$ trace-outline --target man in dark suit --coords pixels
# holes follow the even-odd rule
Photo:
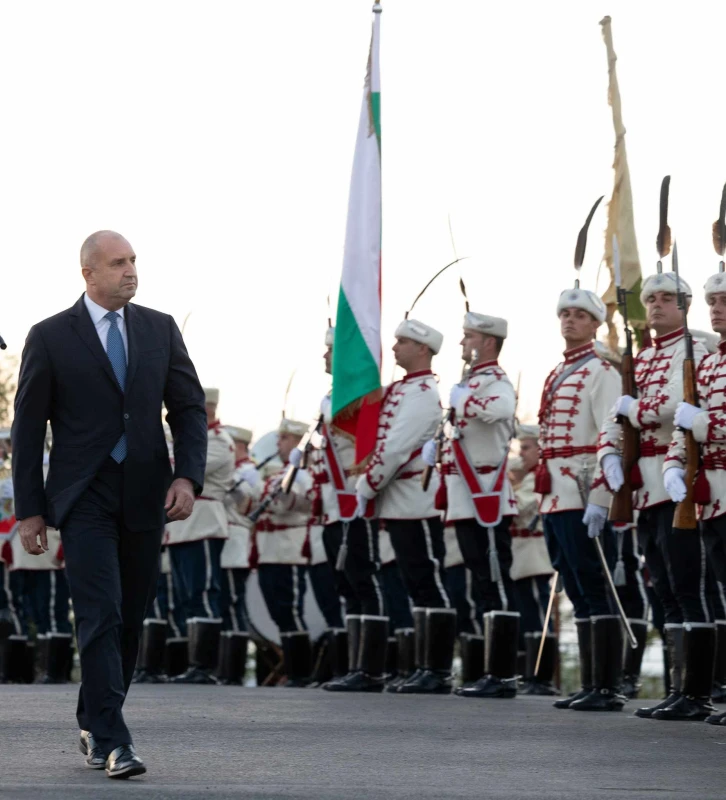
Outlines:
[[[121,711],[134,671],[146,605],[155,586],[164,521],[188,518],[204,481],[207,440],[204,394],[173,317],[129,302],[137,290],[136,256],[130,244],[116,232],[101,231],[91,235],[81,247],[81,264],[87,292],[70,308],[31,327],[21,361],[12,435],[16,517],[20,520],[19,534],[26,552],[38,555],[47,549],[46,525],[60,528],[75,616],[82,675],[77,714],[81,732],[81,749],[90,768],[105,769],[109,777],[126,778],[146,771],[135,751]],[[52,426],[53,444],[47,481],[43,481],[43,448],[48,420]],[[173,475],[162,425],[162,402],[174,437],[174,470]]]

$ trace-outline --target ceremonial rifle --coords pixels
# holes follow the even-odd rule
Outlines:
[[[700,458],[698,445],[691,430],[684,430],[686,461],[685,475],[686,497],[676,505],[673,523],[673,528],[684,530],[694,530],[697,526],[696,504],[694,498],[694,486],[698,471]],[[676,279],[678,306],[682,310],[685,346],[685,358],[683,364],[683,386],[684,402],[698,407],[696,383],[696,375],[692,335],[689,331],[687,317],[687,298],[681,287],[678,264],[677,243],[673,245],[673,269]]]
[[[614,495],[610,506],[609,521],[617,523],[633,523],[633,493],[632,476],[639,460],[639,434],[626,415],[619,415],[618,420],[622,427],[622,457],[623,483],[620,489]],[[628,291],[622,284],[619,248],[616,235],[613,235],[613,261],[618,305],[623,321],[625,331],[626,345],[621,364],[621,390],[623,395],[637,397],[637,390],[634,377],[632,332],[628,324],[627,299]]]
[[[322,413],[319,418],[311,425],[296,449],[302,450],[302,458],[299,466],[289,465],[284,477],[276,487],[260,505],[249,514],[247,518],[254,524],[270,505],[275,500],[282,494],[289,494],[291,490],[299,470],[307,468],[309,454],[312,449],[312,436],[317,432],[323,421]]]

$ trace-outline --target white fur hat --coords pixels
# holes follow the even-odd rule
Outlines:
[[[205,402],[211,404],[219,404],[219,389],[215,388],[204,388]]]
[[[502,318],[491,316],[469,311],[465,315],[463,325],[464,330],[472,331],[487,335],[498,337],[503,339],[507,337],[508,331],[508,325],[507,320]]]
[[[403,337],[428,346],[434,354],[438,354],[443,343],[443,335],[438,331],[422,322],[412,319],[406,319],[398,325],[394,334],[396,338]]]
[[[726,273],[720,272],[709,277],[704,287],[706,300],[707,302],[711,295],[721,293],[726,293]]]
[[[676,280],[676,276],[674,272],[665,272],[649,276],[643,283],[641,288],[640,299],[641,303],[645,305],[647,297],[657,291],[676,294],[678,289]],[[690,287],[686,281],[681,277],[679,277],[680,290],[686,294],[687,298],[692,298],[692,292]]]
[[[239,441],[249,445],[253,437],[253,433],[251,430],[235,426],[228,425],[223,427],[230,435],[234,441]]]
[[[605,305],[601,299],[596,293],[589,290],[578,288],[573,288],[563,291],[560,295],[557,306],[557,315],[559,316],[564,309],[571,308],[577,308],[585,311],[589,313],[600,323],[604,322],[606,315],[606,309]]]
[[[540,429],[538,425],[532,424],[524,424],[516,423],[515,437],[520,440],[523,439],[533,439],[538,440],[540,435]]]
[[[307,423],[296,421],[291,419],[283,418],[280,423],[278,430],[278,434],[290,434],[302,437],[307,433],[309,426]]]

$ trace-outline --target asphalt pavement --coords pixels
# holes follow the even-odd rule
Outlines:
[[[548,698],[520,697],[515,700],[482,701],[443,697],[338,695],[312,689],[152,686],[132,686],[125,713],[138,752],[148,765],[147,775],[124,782],[109,780],[102,771],[87,770],[78,749],[74,715],[77,686],[5,686],[0,686],[0,798],[24,800],[104,800],[111,797],[146,800],[253,798],[261,800],[328,800],[486,798],[557,800],[688,798],[700,800],[726,798],[726,727],[640,720],[632,716],[633,702],[621,713],[597,714],[554,710]]]

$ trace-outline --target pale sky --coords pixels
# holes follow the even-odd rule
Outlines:
[[[93,230],[110,227],[125,235],[137,251],[140,287],[135,301],[173,314],[180,326],[191,311],[184,337],[203,384],[221,388],[221,420],[254,429],[258,436],[277,426],[290,373],[295,370],[287,416],[311,420],[328,383],[321,364],[329,293],[335,302],[341,269],[349,179],[370,35],[371,0],[247,2],[78,1],[17,3],[4,0],[0,33],[0,68],[3,117],[0,180],[0,250],[3,259],[0,331],[11,353],[19,354],[30,324],[72,305],[84,289],[77,258],[81,241]],[[660,180],[672,174],[670,223],[679,245],[682,274],[696,290],[691,325],[710,329],[701,287],[718,263],[709,238],[726,175],[722,89],[726,5],[708,2],[553,2],[483,3],[472,0],[382,0],[381,41],[383,175],[383,382],[390,380],[392,331],[429,277],[453,257],[447,220],[450,213],[458,253],[473,310],[508,317],[511,332],[500,359],[514,381],[522,371],[520,417],[534,417],[543,380],[563,350],[555,310],[558,294],[575,280],[572,259],[577,232],[596,197],[611,194],[614,135],[607,99],[607,61],[598,20],[611,14],[643,273],[654,272]],[[445,398],[460,372],[459,347],[463,309],[455,267],[423,299],[412,314],[444,332],[444,349],[434,362]],[[605,204],[593,221],[582,282],[594,289],[602,252]]]

